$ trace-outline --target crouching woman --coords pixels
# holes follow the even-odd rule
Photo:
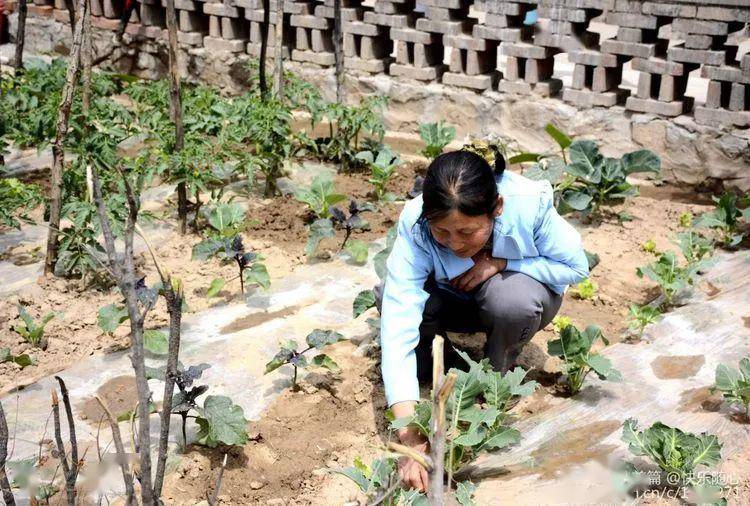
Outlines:
[[[440,155],[429,166],[421,195],[407,203],[399,219],[397,237],[387,263],[387,275],[380,299],[381,323],[382,372],[388,404],[397,418],[411,415],[420,396],[419,383],[431,381],[431,343],[436,334],[445,335],[446,331],[486,333],[485,355],[496,370],[504,372],[513,366],[523,346],[556,315],[567,285],[579,282],[588,275],[588,264],[578,232],[555,211],[551,186],[545,181],[533,181],[505,170],[504,160],[498,152],[494,168],[483,157],[468,151],[458,151]],[[399,462],[399,472],[406,486],[426,491],[427,473],[414,461],[404,457]],[[427,452],[427,442],[415,429],[403,427],[398,434],[402,443]],[[446,367],[457,365],[454,350],[448,345],[445,351]]]

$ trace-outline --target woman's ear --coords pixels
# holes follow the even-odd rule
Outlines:
[[[493,217],[496,218],[500,216],[502,214],[504,206],[504,200],[502,196],[498,195],[494,210],[493,211]]]

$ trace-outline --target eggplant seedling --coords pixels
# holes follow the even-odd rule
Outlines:
[[[305,354],[314,349],[320,351],[326,346],[340,341],[345,339],[343,335],[334,331],[328,330],[314,329],[306,338],[306,342],[308,347],[301,351],[297,350],[298,345],[296,341],[292,340],[288,340],[280,344],[281,348],[271,360],[266,365],[265,375],[287,364],[293,365],[292,390],[298,390],[297,380],[298,368],[321,367],[333,371],[340,369],[335,361],[327,355],[323,353],[317,353],[309,362]]]
[[[562,329],[558,339],[548,342],[548,354],[563,359],[562,371],[566,376],[570,392],[574,395],[579,392],[587,375],[593,370],[601,380],[621,381],[621,373],[613,367],[611,361],[605,357],[591,351],[591,347],[596,340],[601,339],[607,346],[609,342],[603,335],[600,328],[594,325],[589,325],[582,333],[578,328],[571,324]]]
[[[47,346],[47,340],[44,334],[45,327],[50,320],[57,316],[55,312],[49,312],[42,317],[38,324],[36,323],[28,312],[25,307],[18,305],[18,315],[21,320],[20,324],[14,326],[13,330],[22,337],[28,343],[33,347],[37,347],[45,350]]]
[[[350,241],[351,234],[356,230],[370,230],[370,224],[362,217],[360,213],[376,210],[371,203],[361,203],[351,200],[348,207],[348,213],[337,207],[330,208],[330,218],[321,218],[310,224],[308,241],[305,250],[307,256],[312,256],[316,254],[320,242],[325,238],[335,236],[335,229],[343,229],[346,233],[339,251],[346,249],[357,263],[362,264],[366,262],[368,254],[368,245],[361,241]]]
[[[742,358],[739,363],[739,369],[735,369],[723,364],[718,364],[715,375],[715,383],[711,391],[720,391],[726,400],[732,404],[744,405],[746,416],[750,418],[750,358]]]

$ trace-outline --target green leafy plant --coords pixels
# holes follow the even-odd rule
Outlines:
[[[714,210],[700,215],[695,222],[695,226],[699,228],[709,228],[715,230],[718,234],[720,243],[727,248],[732,248],[738,245],[742,241],[744,234],[739,229],[742,220],[746,221],[750,221],[750,206],[743,210],[740,209],[741,202],[739,198],[735,193],[727,192],[719,197],[712,197],[716,207]],[[749,200],[746,205],[750,205]]]
[[[694,485],[694,473],[698,467],[703,466],[707,467],[717,465],[721,460],[721,451],[722,445],[716,436],[703,433],[699,435],[684,432],[679,429],[657,422],[647,429],[639,431],[637,427],[638,423],[636,419],[630,418],[623,425],[622,441],[628,444],[629,451],[637,456],[646,456],[666,473],[674,473],[683,484]]]
[[[714,251],[714,240],[692,230],[677,233],[676,243],[688,265],[698,265],[703,269],[709,265],[706,261]]]
[[[552,319],[552,324],[556,332],[559,333],[568,326],[572,325],[572,319],[567,316],[557,315]]]
[[[129,319],[129,315],[127,310],[124,306],[113,303],[99,309],[97,316],[97,322],[99,326],[105,333],[110,334],[114,332],[120,325]]]
[[[394,200],[396,196],[386,191],[388,183],[395,174],[395,170],[401,162],[398,156],[395,154],[386,146],[377,153],[370,151],[364,151],[357,154],[356,158],[367,164],[371,172],[371,176],[368,181],[375,187],[375,195],[378,200]]]
[[[20,335],[27,342],[33,347],[46,349],[47,345],[47,340],[45,336],[45,327],[54,317],[59,316],[54,312],[49,312],[44,315],[37,324],[28,312],[25,307],[18,305],[18,316],[22,322],[12,327],[13,331]]]
[[[584,300],[589,300],[593,299],[597,292],[598,288],[597,284],[590,279],[591,278],[586,278],[575,286],[571,291],[572,295],[577,298]]]
[[[656,261],[646,266],[637,268],[636,272],[639,277],[647,277],[659,285],[663,298],[662,306],[667,306],[671,305],[676,295],[694,284],[696,278],[698,273],[704,264],[700,262],[688,265],[683,267],[679,265],[679,261],[673,252],[663,252]]]
[[[385,506],[428,506],[428,501],[425,495],[413,489],[407,489],[399,485],[396,472],[397,460],[394,456],[373,460],[369,467],[360,458],[356,457],[353,466],[340,469],[332,469],[332,471],[343,475],[353,481],[368,498],[368,504],[381,504]],[[462,506],[474,506],[473,495],[476,489],[475,485],[469,481],[463,481],[456,484],[455,500]]]
[[[556,141],[561,155],[545,153],[521,153],[510,158],[508,163],[523,163],[534,162],[533,166],[524,171],[524,175],[532,179],[549,181],[555,190],[557,207],[560,212],[580,211],[586,214],[596,215],[602,206],[618,202],[638,194],[638,188],[627,181],[627,176],[637,173],[660,173],[660,157],[648,150],[640,150],[628,153],[619,158],[606,157],[601,154],[596,143],[591,140],[574,140],[549,123],[544,130]]]
[[[640,306],[636,304],[632,304],[629,309],[629,328],[638,335],[639,339],[642,336],[646,326],[657,322],[662,318],[662,313],[658,308],[648,305]]]
[[[592,371],[602,380],[621,381],[621,373],[613,367],[611,361],[602,355],[591,351],[592,346],[596,340],[601,339],[607,346],[609,342],[603,335],[600,328],[594,325],[587,326],[585,330],[581,331],[573,325],[568,325],[560,331],[559,338],[548,342],[548,353],[563,360],[562,371],[566,376],[570,391],[573,395],[579,392],[587,375]]]
[[[288,340],[281,343],[281,348],[272,359],[266,364],[265,375],[287,364],[293,365],[292,389],[297,390],[297,378],[298,368],[319,367],[334,371],[339,369],[338,365],[327,355],[323,353],[318,353],[309,361],[304,354],[312,350],[316,350],[320,351],[328,345],[338,342],[345,339],[343,335],[334,331],[328,330],[314,329],[306,338],[307,347],[301,351],[297,350],[298,346],[297,342],[293,340]]]
[[[208,220],[211,230],[204,239],[193,247],[192,258],[203,261],[215,256],[223,262],[229,262],[234,261],[238,269],[238,276],[234,278],[240,280],[241,291],[244,295],[245,284],[255,284],[267,290],[270,285],[270,279],[262,257],[254,252],[245,251],[243,240],[239,232],[244,226],[244,211],[240,205],[235,203],[220,203],[209,210]],[[214,296],[225,286],[226,282],[223,278],[215,278],[207,291],[207,296]]]
[[[0,363],[5,363],[7,362],[14,363],[22,369],[26,367],[35,364],[33,360],[28,354],[12,355],[10,348],[5,347],[0,349]]]
[[[335,193],[334,184],[330,176],[324,175],[319,175],[314,178],[310,187],[298,189],[295,193],[295,198],[301,202],[306,203],[318,219],[331,218],[330,210],[332,206],[346,199],[345,195]]]
[[[488,358],[476,363],[464,351],[456,350],[469,366],[469,370],[450,369],[457,375],[455,386],[447,402],[446,423],[446,433],[454,435],[446,441],[446,469],[450,476],[464,464],[470,461],[482,452],[503,448],[520,441],[520,433],[515,429],[507,425],[507,410],[512,400],[524,396],[531,395],[539,385],[534,381],[525,381],[526,371],[519,367],[504,374],[493,370]],[[416,406],[413,416],[394,420],[390,426],[394,430],[409,426],[415,428],[423,435],[429,438],[431,434],[431,401],[421,400]]]
[[[739,368],[735,369],[723,364],[718,364],[715,374],[715,383],[711,391],[720,391],[725,399],[732,404],[739,404],[744,406],[746,417],[750,417],[750,358],[742,358],[739,363]]]
[[[657,252],[656,248],[656,244],[654,240],[652,239],[648,239],[648,240],[644,242],[641,246],[641,248],[644,252],[651,253],[655,253]]]
[[[679,225],[684,228],[688,228],[692,227],[693,223],[693,216],[691,212],[685,212],[681,213],[679,217]]]
[[[387,101],[387,96],[373,96],[365,98],[359,105],[352,106],[336,103],[330,103],[325,108],[324,114],[329,124],[330,134],[328,138],[319,140],[321,146],[319,150],[326,159],[340,163],[343,170],[347,171],[358,164],[356,156],[360,150],[359,139],[362,134],[373,136],[378,142],[382,141],[385,131],[382,120],[382,111]]]
[[[447,125],[441,121],[437,123],[425,123],[420,125],[419,130],[420,136],[425,146],[420,153],[429,159],[433,159],[440,155],[445,147],[455,138],[456,131],[455,127]]]
[[[26,184],[14,178],[4,178],[0,177],[0,224],[10,227],[16,228],[20,228],[21,221],[30,221],[28,213],[44,202],[44,198],[38,185]]]

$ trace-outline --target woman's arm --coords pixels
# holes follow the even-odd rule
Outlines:
[[[534,228],[534,241],[540,256],[520,259],[509,259],[505,270],[522,272],[548,285],[561,286],[578,283],[589,275],[588,262],[583,247],[580,235],[575,228],[559,215],[553,204],[552,190],[549,186],[542,194],[540,202],[540,208]]]

